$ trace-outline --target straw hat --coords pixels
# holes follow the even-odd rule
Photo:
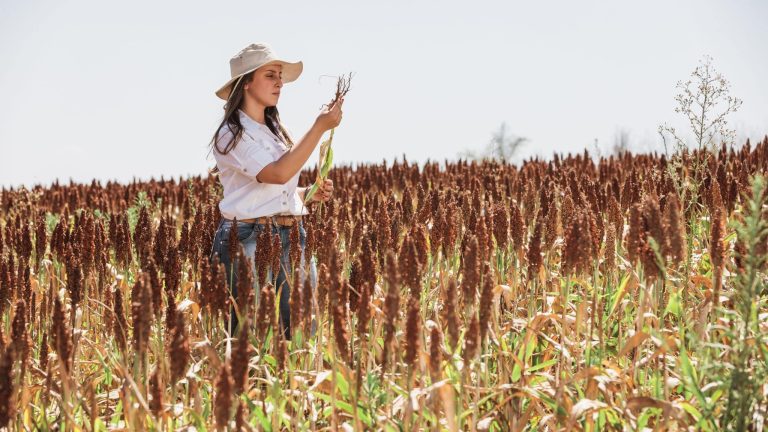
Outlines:
[[[284,83],[295,81],[300,75],[303,69],[303,64],[301,61],[295,62],[288,62],[277,57],[272,49],[266,43],[253,43],[243,49],[230,59],[231,78],[220,88],[214,93],[220,98],[224,100],[228,100],[234,83],[243,76],[267,64],[280,64],[283,66],[282,75]]]

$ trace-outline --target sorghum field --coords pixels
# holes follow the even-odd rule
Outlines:
[[[306,218],[307,251],[317,259],[318,287],[291,277],[292,341],[284,340],[276,327],[277,294],[267,277],[276,260],[273,238],[259,238],[256,275],[240,265],[242,287],[261,280],[261,294],[240,288],[240,298],[229,297],[222,265],[207,261],[220,215],[216,206],[221,192],[215,177],[114,184],[55,184],[47,188],[2,190],[0,213],[0,312],[2,316],[0,362],[0,422],[12,430],[544,430],[763,430],[768,407],[768,299],[766,263],[768,142],[717,151],[680,153],[672,157],[627,154],[595,161],[588,155],[557,156],[551,161],[530,160],[518,167],[488,161],[417,165],[401,159],[392,164],[336,167],[330,173],[338,193]],[[225,321],[233,304],[245,325],[239,334],[227,335]],[[301,184],[310,184],[316,173],[306,169]],[[296,275],[298,247],[291,250]]]

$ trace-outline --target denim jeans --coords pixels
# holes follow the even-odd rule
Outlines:
[[[272,271],[268,271],[268,280],[274,282],[276,296],[279,296],[279,316],[286,339],[290,339],[290,295],[289,278],[292,274],[286,274],[285,269],[292,271],[290,260],[290,233],[292,227],[280,226],[276,224],[262,224],[237,222],[237,237],[251,266],[252,273],[254,277],[253,287],[258,302],[259,300],[260,287],[255,266],[255,254],[258,246],[257,241],[260,234],[267,228],[271,229],[272,236],[279,234],[282,246],[281,265],[276,281]],[[231,260],[229,248],[232,220],[222,218],[215,234],[210,259],[213,260],[214,254],[218,255],[219,261],[225,266],[227,283],[232,282],[230,288],[233,298],[237,299],[237,264],[231,265]],[[300,259],[299,278],[302,283],[305,279],[305,261],[306,233],[301,221],[299,227],[301,254]],[[311,258],[309,268],[310,285],[314,291],[317,285],[317,272],[315,260]],[[229,330],[232,334],[237,325],[237,319],[232,308],[230,313],[232,326]]]

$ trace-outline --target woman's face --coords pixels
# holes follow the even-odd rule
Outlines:
[[[261,106],[268,107],[276,106],[279,98],[281,89],[283,85],[282,76],[282,65],[278,64],[269,64],[256,69],[253,74],[251,82],[245,85],[245,93]]]

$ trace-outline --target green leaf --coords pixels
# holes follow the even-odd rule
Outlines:
[[[558,358],[556,358],[541,363],[533,366],[527,369],[527,372],[534,372],[534,371],[546,368],[556,364],[560,361]]]
[[[681,402],[679,405],[698,422],[702,419],[702,413],[695,407],[689,403],[687,402]]]
[[[350,415],[354,415],[353,408],[351,404],[338,399],[332,400],[331,396],[317,391],[313,391],[312,394],[328,403],[333,403],[338,408],[344,411]],[[362,407],[358,406],[357,410],[358,418],[369,427],[372,427],[372,422],[371,418],[365,411]]]
[[[522,368],[519,362],[515,362],[511,376],[512,382],[516,382],[521,379],[522,373]],[[521,344],[518,351],[517,357],[518,359],[522,358],[524,362],[525,360],[526,348],[527,344]]]
[[[622,299],[626,293],[629,281],[630,281],[631,275],[627,273],[622,279],[620,283],[619,287],[614,296],[608,317],[612,317],[616,310]]]
[[[107,426],[101,418],[97,418],[94,423],[95,428],[94,429],[94,430],[99,431],[106,431],[108,430]]]
[[[333,155],[333,151],[331,147],[329,145],[325,159],[321,169],[321,176],[324,180],[327,176],[330,170],[332,165]]]
[[[663,411],[659,408],[650,408],[643,410],[637,421],[637,426],[638,430],[643,430],[648,424],[649,420],[653,417],[659,416]]]
[[[120,399],[114,409],[114,412],[112,418],[110,419],[110,423],[115,424],[117,424],[123,414],[122,399]]]
[[[274,368],[278,367],[277,366],[277,362],[275,358],[271,355],[269,354],[265,354],[262,359],[265,362]]]
[[[665,317],[667,314],[671,314],[678,318],[680,317],[681,312],[680,299],[680,295],[678,291],[673,291],[670,295],[668,302],[663,314]]]
[[[330,138],[322,142],[320,146],[320,156],[318,166],[318,173],[315,181],[311,187],[306,191],[304,201],[307,202],[312,198],[328,175],[329,172],[332,166],[333,156],[333,152],[331,145],[333,138],[333,133],[335,129],[334,128],[331,132]]]
[[[341,392],[342,396],[346,397],[349,396],[349,385],[348,383],[341,373],[337,372],[335,372],[336,383],[337,389]]]
[[[308,203],[311,198],[317,191],[319,187],[319,183],[316,182],[306,191],[304,201]]]
[[[692,365],[688,356],[684,343],[682,343],[680,347],[680,353],[679,357],[684,379],[683,380],[685,387],[689,392],[693,393],[701,406],[707,411],[709,411],[708,403],[706,398],[701,391],[698,385],[698,381],[695,370]],[[684,340],[683,336],[680,340]]]
[[[523,339],[524,343],[520,347],[517,355],[514,359],[514,365],[512,373],[512,381],[516,382],[522,377],[522,365],[528,365],[531,359],[538,342],[535,336],[531,333],[526,333]],[[531,368],[526,370],[530,372]]]
[[[272,431],[272,426],[270,420],[266,416],[262,410],[262,406],[250,403],[252,412],[255,413],[257,419],[261,427],[266,431]]]

